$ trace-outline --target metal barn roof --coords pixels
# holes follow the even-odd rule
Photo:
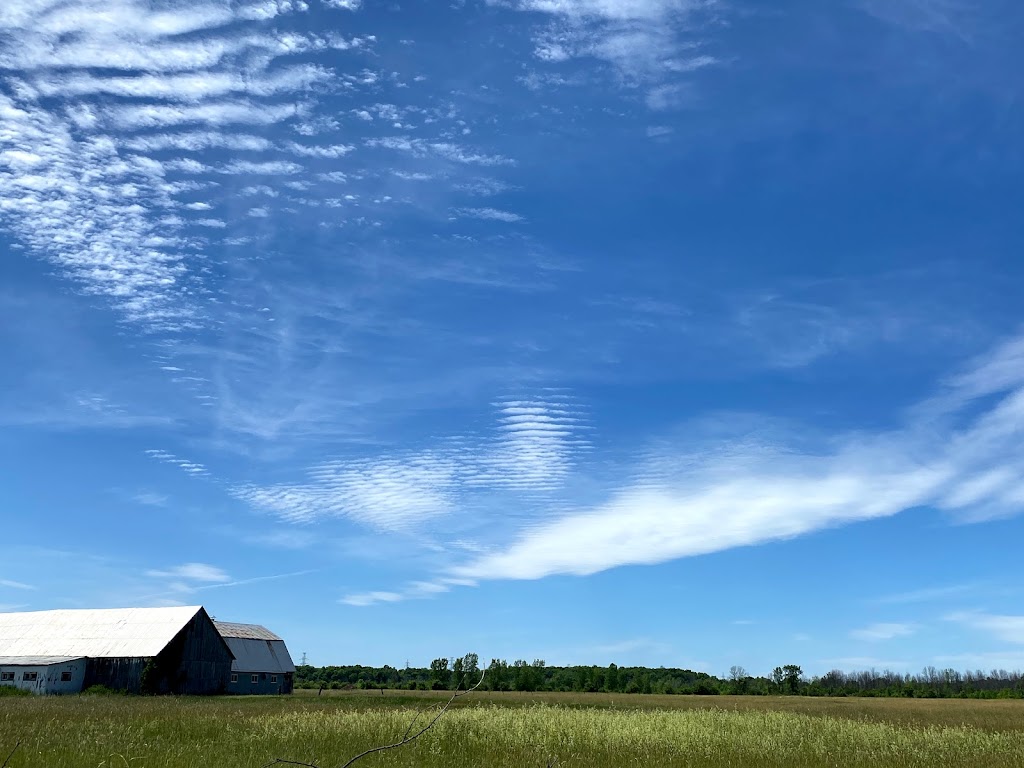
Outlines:
[[[71,658],[155,657],[203,607],[199,606],[180,607],[112,609],[78,609],[9,613],[0,613],[0,657],[36,657],[59,656]]]
[[[215,621],[215,625],[235,657],[231,668],[233,672],[250,673],[258,672],[279,673],[295,673],[295,667],[285,644],[281,638],[260,625],[243,624]]]
[[[295,668],[284,642],[280,640],[273,641],[249,639],[233,637],[224,638],[235,659],[231,667],[232,672],[252,673],[257,672],[282,673],[295,673]]]
[[[219,621],[214,621],[215,626],[223,638],[240,638],[264,640],[280,641],[283,639],[261,625],[236,623]]]
[[[0,656],[0,666],[47,666],[64,663],[71,661],[76,661],[84,657],[77,656]]]

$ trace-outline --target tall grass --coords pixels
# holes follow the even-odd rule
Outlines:
[[[1024,766],[1024,732],[986,731],[974,727],[914,726],[768,710],[583,708],[534,703],[512,707],[486,703],[452,709],[433,729],[411,745],[366,758],[359,766],[487,767],[572,766],[600,768],[626,766],[891,766],[900,768],[915,766]],[[85,697],[8,699],[0,702],[0,751],[4,756],[18,739],[22,742],[8,768],[108,768],[257,768],[278,757],[317,762],[325,768],[333,768],[363,749],[395,740],[404,732],[415,710],[400,700],[284,698],[148,698]]]

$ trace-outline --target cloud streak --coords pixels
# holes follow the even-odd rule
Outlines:
[[[901,429],[881,433],[840,435],[812,453],[787,445],[756,446],[734,445],[703,460],[680,462],[681,471],[665,477],[664,466],[673,462],[670,456],[660,459],[658,476],[626,485],[603,504],[528,528],[511,545],[452,569],[453,574],[471,579],[535,579],[557,574],[586,575],[624,565],[650,564],[791,538],[825,528],[894,515],[910,508],[929,505],[977,520],[1019,512],[1024,496],[1023,475],[1015,447],[1024,429],[1024,375],[1019,338],[1001,347],[949,383],[938,399],[944,403],[941,421],[922,418],[917,410]],[[999,397],[976,413],[970,408],[982,393]],[[978,483],[996,472],[998,479]]]
[[[877,623],[853,631],[849,634],[855,639],[868,642],[878,642],[912,635],[916,630],[915,625],[903,623]]]

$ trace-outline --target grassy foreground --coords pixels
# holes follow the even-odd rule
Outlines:
[[[948,722],[959,706],[968,725],[914,724],[914,719],[885,717],[902,703],[882,700],[873,716],[865,713],[877,700],[868,701],[843,715],[829,710],[842,700],[740,699],[731,697],[711,707],[696,697],[670,697],[673,707],[659,707],[655,697],[630,696],[586,705],[586,697],[547,695],[544,701],[521,697],[484,697],[450,710],[435,728],[411,745],[360,760],[357,766],[509,766],[667,766],[1024,766],[1024,702],[945,702],[938,708],[903,707],[927,723],[927,712],[937,713],[936,723]],[[258,768],[277,757],[316,762],[324,768],[339,766],[362,749],[396,740],[405,731],[416,707],[437,703],[428,697],[350,695],[317,697],[131,698],[124,697],[0,698],[0,764],[18,739],[22,742],[7,768],[108,768]],[[989,723],[983,704],[995,717]]]

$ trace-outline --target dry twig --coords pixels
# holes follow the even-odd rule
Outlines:
[[[1,768],[6,768],[9,762],[13,756],[20,746],[21,741],[18,741],[10,753],[4,761],[0,767]]]
[[[415,740],[431,729],[446,712],[455,700],[476,690],[483,682],[486,670],[481,670],[480,678],[475,685],[463,691],[457,687],[453,694],[430,722],[410,736],[423,711],[418,709],[403,736],[399,741],[369,749],[353,757],[341,766],[341,768],[349,768],[357,761],[369,755],[403,746]],[[306,768],[320,768],[316,763],[304,762],[278,758],[261,768],[269,768],[274,765],[294,765]]]

